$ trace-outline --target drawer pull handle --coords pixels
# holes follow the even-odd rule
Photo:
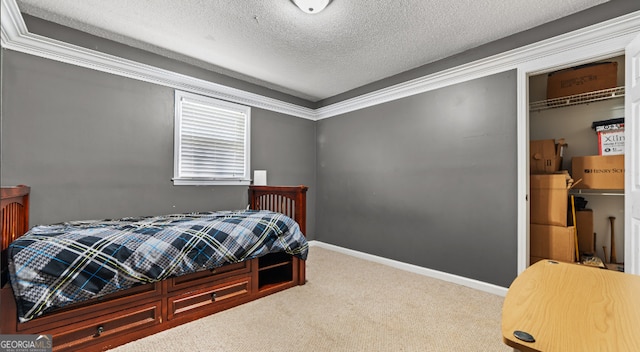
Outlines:
[[[104,331],[104,327],[103,326],[99,326],[97,327],[96,336],[100,336]]]
[[[214,268],[210,270],[211,274],[216,274],[216,268]]]
[[[214,303],[216,299],[216,293],[214,293],[216,292],[212,293],[211,298],[211,299]]]

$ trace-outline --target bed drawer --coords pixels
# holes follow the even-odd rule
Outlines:
[[[157,301],[123,310],[114,312],[101,318],[67,326],[63,329],[51,332],[53,336],[53,343],[54,351],[73,351],[82,350],[84,345],[90,345],[125,334],[157,325],[162,322],[161,313],[161,301]]]
[[[238,301],[250,298],[251,282],[251,276],[246,276],[234,280],[230,280],[210,287],[191,291],[168,298],[168,320],[179,318],[182,316],[197,314],[196,311],[200,311],[207,314],[217,310],[221,310],[229,307]]]
[[[74,304],[49,313],[24,323],[17,324],[17,332],[30,333],[34,331],[46,331],[52,326],[58,326],[61,321],[68,325],[99,316],[105,312],[113,311],[156,300],[160,298],[162,294],[162,286],[160,282],[141,285],[122,291],[116,292],[106,296]]]
[[[238,263],[229,264],[210,270],[206,270],[190,274],[175,277],[168,279],[168,291],[171,292],[193,286],[213,282],[211,281],[227,278],[236,275],[247,273],[250,271],[251,260]]]

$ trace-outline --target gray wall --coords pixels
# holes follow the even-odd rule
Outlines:
[[[244,208],[247,203],[247,188],[243,186],[173,186],[173,142],[174,90],[169,88],[78,67],[11,51],[3,53],[2,130],[1,180],[3,185],[26,184],[32,186],[31,207],[31,225],[69,220],[163,214],[177,212]],[[252,169],[268,169],[269,184],[304,184],[310,186],[308,234],[312,237],[315,226],[315,144],[315,122],[255,108],[252,112]]]
[[[507,287],[516,276],[517,260],[517,207],[516,198],[517,176],[516,153],[516,74],[514,70],[432,91],[332,118],[319,121],[317,129],[318,141],[318,205],[316,238],[322,241],[368,253]]]
[[[350,248],[507,287],[516,275],[516,80],[514,70],[316,122],[253,108],[252,169],[267,169],[270,184],[309,184],[309,237]],[[152,214],[244,206],[246,199],[246,187],[172,187],[172,89],[109,75],[3,50],[2,79],[2,184],[26,183],[33,186],[32,223],[45,223],[70,219]],[[501,52],[640,9],[638,0],[614,0],[557,21],[382,80],[315,104],[206,70],[202,65],[189,65],[27,16],[24,17],[31,32],[308,107],[322,106]]]

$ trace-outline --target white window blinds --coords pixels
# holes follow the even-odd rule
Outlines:
[[[250,131],[250,107],[184,92],[176,91],[175,96],[176,113],[175,121],[174,185],[232,184],[237,185],[250,183],[249,147]]]

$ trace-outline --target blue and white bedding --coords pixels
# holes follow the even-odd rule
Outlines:
[[[140,284],[156,282],[172,276],[176,276],[251,259],[273,252],[285,252],[306,260],[308,245],[296,221],[282,214],[268,211],[243,210],[239,211],[205,212],[149,217],[126,218],[115,220],[78,221],[44,226],[37,226],[11,244],[8,250],[10,281],[16,298],[19,321],[25,322],[49,311],[69,304],[102,296]]]

